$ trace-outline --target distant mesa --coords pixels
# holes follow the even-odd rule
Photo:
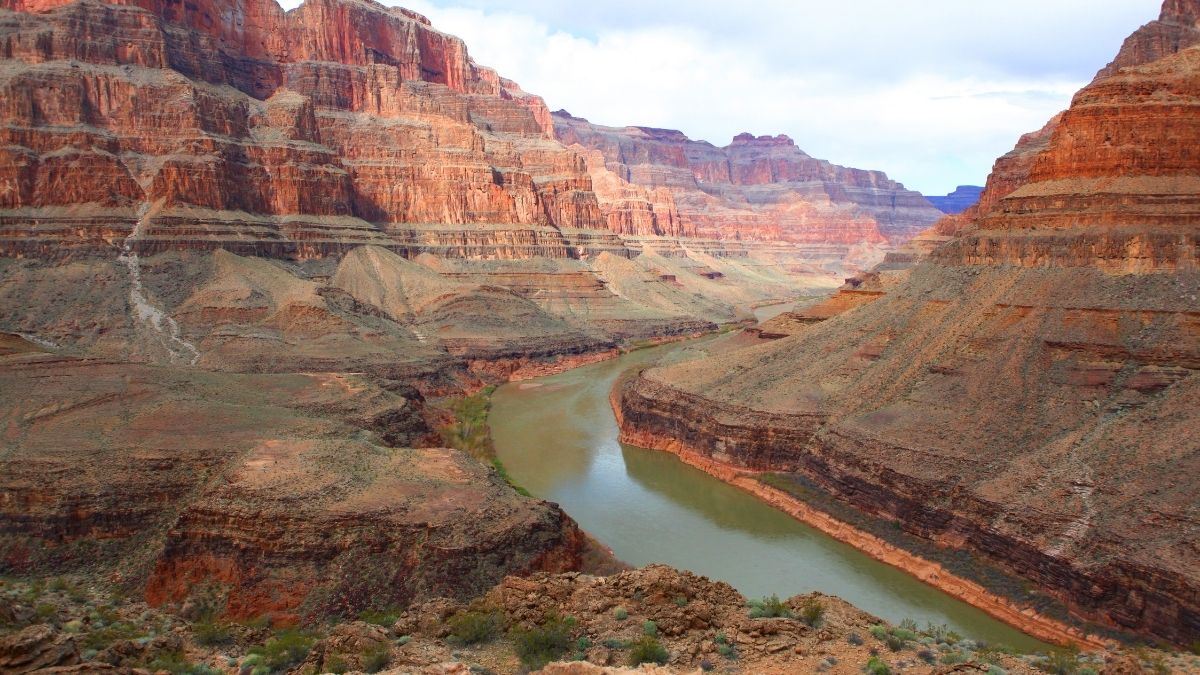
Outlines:
[[[957,187],[955,191],[945,196],[927,196],[927,198],[934,206],[947,215],[953,215],[961,213],[977,203],[984,190],[982,186],[963,185]]]

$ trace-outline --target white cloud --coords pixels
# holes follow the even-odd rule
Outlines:
[[[428,15],[436,27],[465,39],[474,58],[546,98],[548,104],[603,124],[669,127],[723,146],[738,132],[791,135],[807,153],[846,165],[886,170],[891,177],[930,194],[946,193],[960,183],[982,183],[996,157],[1010,149],[1020,134],[1040,127],[1117,52],[1123,37],[1157,15],[1159,0],[924,0],[920,3],[869,0],[847,3],[783,0],[740,2],[613,0],[586,3],[537,0],[412,0],[400,3]]]

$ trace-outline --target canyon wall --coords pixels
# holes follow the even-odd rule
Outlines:
[[[626,438],[668,449],[685,448],[745,469],[794,472],[861,509],[947,547],[968,549],[1029,579],[1087,620],[1185,645],[1200,637],[1200,507],[1194,498],[1200,467],[1196,405],[1200,398],[1200,210],[1200,157],[1193,153],[1200,124],[1200,49],[1146,35],[1179,34],[1171,18],[1198,16],[1200,3],[1169,1],[1160,22],[1138,33],[1122,52],[1125,65],[1106,71],[1076,96],[1070,108],[999,161],[978,206],[939,225],[928,252],[865,303],[845,303],[827,316],[800,317],[775,341],[704,361],[647,371],[624,386],[618,400]]]
[[[625,181],[651,189],[666,189],[673,197],[683,222],[704,238],[834,245],[863,243],[900,244],[930,225],[943,215],[918,193],[906,189],[882,173],[842,167],[808,156],[787,136],[738,135],[729,146],[719,148],[702,141],[694,141],[678,131],[642,127],[606,128],[561,111],[554,114],[555,132],[562,142],[600,152],[607,169]]]

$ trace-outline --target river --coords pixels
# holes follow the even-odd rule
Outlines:
[[[507,384],[495,392],[490,420],[498,455],[515,481],[537,496],[558,503],[586,530],[612,549],[619,559],[636,566],[660,562],[730,583],[750,599],[777,593],[781,597],[814,591],[840,596],[862,609],[896,623],[910,617],[923,626],[928,621],[949,626],[967,636],[1030,651],[1046,651],[1051,647],[994,619],[983,612],[811,528],[754,497],[685,464],[672,455],[621,444],[608,396],[619,375],[638,366],[702,355],[705,340],[640,350],[616,359],[529,382]]]

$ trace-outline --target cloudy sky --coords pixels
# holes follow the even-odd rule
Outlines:
[[[1069,105],[1070,97],[1115,55],[1126,35],[1157,16],[1162,0],[745,0],[408,0],[398,3],[428,15],[436,27],[465,39],[474,59],[544,97],[552,110],[562,108],[600,124],[679,128],[691,136],[725,146],[736,133],[787,134],[812,155],[855,167],[879,169],[926,194],[944,194],[960,183],[982,184],[996,156],[1008,151],[1022,133],[1041,127],[1050,116]]]

